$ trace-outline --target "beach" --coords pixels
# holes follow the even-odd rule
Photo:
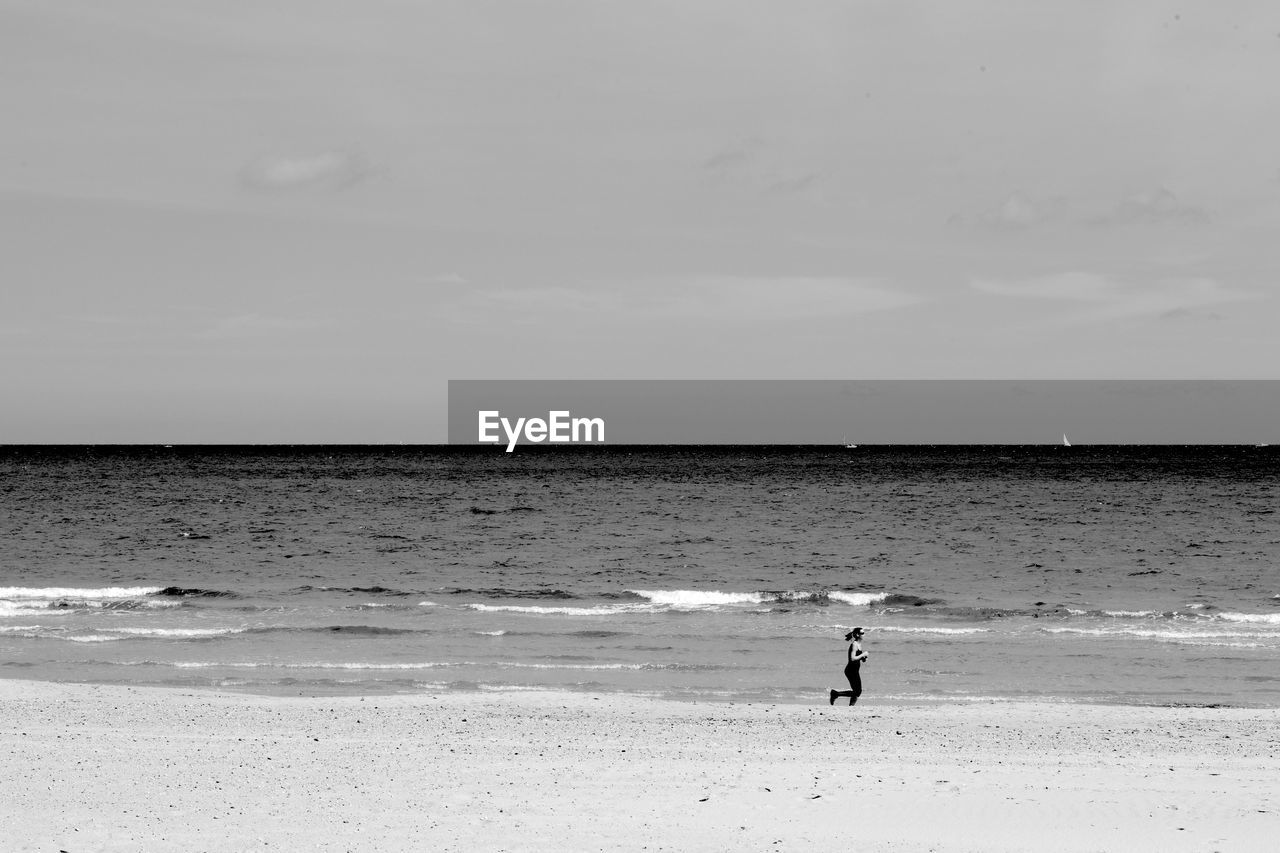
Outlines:
[[[892,704],[864,698],[858,705],[681,702],[638,696],[535,691],[343,696],[269,696],[187,689],[2,680],[0,684],[0,801],[7,804],[0,821],[6,849],[83,851],[292,849],[603,850],[845,849],[899,851],[1271,850],[1280,828],[1280,710],[1007,702]]]

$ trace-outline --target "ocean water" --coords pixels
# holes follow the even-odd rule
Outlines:
[[[696,700],[823,703],[828,687],[842,688],[846,629],[866,626],[863,703],[1033,699],[1068,702],[1280,706],[1280,453],[1269,447],[780,447],[565,448],[325,447],[178,447],[0,447],[0,677],[204,687],[279,693],[557,689],[635,693]]]

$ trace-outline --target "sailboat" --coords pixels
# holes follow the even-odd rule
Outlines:
[[[844,447],[847,449],[855,449],[859,446],[857,444],[849,443],[846,437]]]
[[[1065,433],[1063,435],[1063,446],[1068,447],[1072,446]]]

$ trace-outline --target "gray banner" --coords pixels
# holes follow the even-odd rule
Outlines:
[[[1043,381],[621,380],[450,380],[448,390],[449,443],[501,447],[555,444],[1061,444],[1065,436],[1074,444],[1267,444],[1280,430],[1280,380],[1144,381],[1047,380]]]

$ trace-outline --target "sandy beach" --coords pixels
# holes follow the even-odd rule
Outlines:
[[[336,697],[276,697],[171,689],[0,681],[1,830],[7,850],[180,850],[238,851],[262,849],[611,850],[841,849],[911,851],[1271,850],[1280,829],[1280,713],[1275,709],[1157,708],[990,702],[901,707],[866,701],[857,706],[678,703],[638,697],[535,692]]]

